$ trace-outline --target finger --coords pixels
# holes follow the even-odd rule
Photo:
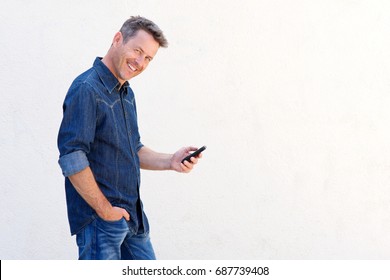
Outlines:
[[[128,221],[130,220],[130,214],[126,211],[124,211],[124,213],[123,217]]]
[[[186,161],[183,162],[184,167],[186,170],[190,168],[191,163],[190,162],[186,160]]]
[[[197,150],[199,148],[192,146],[188,146],[190,147],[186,147],[186,151],[189,153]]]
[[[194,164],[190,163],[188,164],[186,164],[187,170],[189,173],[193,168]]]
[[[184,161],[184,163],[181,163],[182,172],[185,173],[186,173],[190,172],[190,168],[187,167],[186,164],[189,164],[188,161]]]
[[[197,164],[198,160],[198,158],[196,157],[191,157],[191,161],[192,165]]]

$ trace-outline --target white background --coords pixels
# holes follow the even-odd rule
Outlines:
[[[142,15],[155,21],[164,31],[170,43],[168,49],[161,49],[146,71],[130,82],[136,94],[140,129],[143,143],[157,151],[172,152],[185,145],[208,146],[201,163],[188,175],[171,172],[142,172],[142,197],[151,225],[152,240],[158,259],[390,259],[390,109],[390,2],[385,0],[316,0],[232,1],[212,0],[182,1],[178,0],[156,1],[93,1],[1,0],[0,5],[1,94],[0,111],[0,259],[77,259],[77,247],[68,227],[63,178],[59,167],[56,139],[62,115],[62,103],[72,79],[91,66],[96,56],[104,56],[115,33],[130,15]]]

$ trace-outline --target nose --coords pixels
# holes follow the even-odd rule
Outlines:
[[[136,59],[137,66],[141,67],[143,70],[145,62],[145,58],[141,55],[139,55]]]

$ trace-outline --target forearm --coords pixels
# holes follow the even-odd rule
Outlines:
[[[107,199],[101,191],[97,184],[90,167],[88,167],[80,172],[75,174],[68,177],[76,190],[82,197],[96,212],[99,216],[103,218],[107,217],[112,210],[112,205]]]
[[[143,146],[139,151],[138,154],[140,161],[140,166],[142,169],[151,170],[171,170],[172,168],[171,166],[172,154],[159,153],[154,151],[147,147]]]

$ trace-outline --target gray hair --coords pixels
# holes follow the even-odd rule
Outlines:
[[[131,38],[135,36],[139,30],[143,30],[147,32],[152,35],[155,41],[159,43],[160,47],[168,47],[168,42],[163,33],[161,29],[152,21],[140,16],[133,16],[125,21],[120,30],[122,34],[124,42],[125,43]]]

